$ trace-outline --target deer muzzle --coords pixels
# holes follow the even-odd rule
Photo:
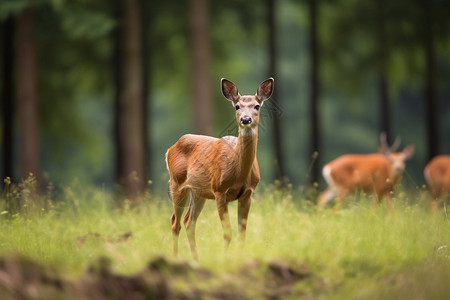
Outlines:
[[[240,121],[242,125],[250,125],[252,122],[253,121],[251,117],[248,116],[244,116],[240,118]]]

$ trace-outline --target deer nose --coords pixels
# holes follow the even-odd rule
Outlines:
[[[403,172],[405,167],[403,166],[405,165],[399,164],[394,164],[394,171],[397,173],[401,173]]]
[[[247,125],[252,123],[252,118],[248,116],[242,116],[240,120],[242,125]]]
[[[403,172],[404,168],[401,166],[396,166],[395,169],[397,173],[399,173]]]

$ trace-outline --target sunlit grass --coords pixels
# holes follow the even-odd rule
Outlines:
[[[385,282],[387,277],[412,269],[421,270],[409,280],[414,281],[431,271],[428,267],[439,263],[443,256],[436,250],[441,246],[450,246],[450,225],[444,211],[433,215],[429,209],[428,199],[418,191],[410,193],[398,193],[394,198],[395,210],[389,214],[383,204],[373,210],[369,199],[363,196],[348,203],[344,208],[339,210],[327,209],[322,212],[317,212],[315,205],[302,198],[302,194],[291,191],[281,191],[272,186],[261,187],[254,198],[249,216],[246,245],[244,249],[239,249],[236,242],[237,220],[237,206],[235,202],[229,204],[230,215],[233,231],[233,239],[229,250],[225,253],[221,227],[214,201],[208,201],[197,223],[197,241],[200,258],[200,265],[218,273],[235,271],[253,259],[264,261],[279,259],[289,262],[301,262],[309,266],[313,272],[334,287],[339,287],[340,293],[351,293],[358,288],[358,283],[364,283],[368,292],[374,293]],[[132,209],[118,210],[113,204],[113,198],[107,191],[75,186],[63,190],[53,199],[46,199],[47,203],[44,208],[36,212],[23,215],[20,211],[12,215],[8,212],[0,215],[0,254],[18,253],[57,267],[71,276],[77,276],[101,257],[105,256],[111,259],[114,270],[121,273],[132,273],[141,270],[155,257],[165,256],[173,260],[170,218],[172,212],[170,200],[157,197],[147,196],[142,205]],[[192,260],[186,235],[183,227],[179,240],[181,260]]]

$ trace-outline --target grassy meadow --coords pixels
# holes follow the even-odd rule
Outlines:
[[[370,199],[363,195],[349,201],[343,209],[318,212],[306,192],[293,189],[283,191],[272,185],[259,187],[253,201],[249,217],[245,250],[238,249],[236,241],[236,202],[230,203],[229,207],[234,236],[229,250],[224,252],[221,225],[213,201],[208,201],[197,223],[197,241],[200,258],[199,266],[217,274],[235,274],[255,261],[265,264],[271,261],[283,261],[284,265],[305,265],[318,280],[297,282],[293,288],[306,298],[325,299],[442,299],[447,295],[450,275],[450,221],[444,209],[435,215],[430,212],[427,190],[419,189],[411,192],[397,191],[393,198],[394,212],[388,213],[383,204],[373,210]],[[180,236],[180,256],[177,260],[171,254],[172,244],[170,218],[172,212],[170,199],[147,195],[139,207],[119,209],[115,208],[112,195],[105,190],[88,188],[75,184],[56,193],[51,187],[39,197],[35,196],[23,184],[3,193],[0,220],[0,252],[3,257],[18,255],[30,258],[42,265],[56,269],[61,276],[67,278],[78,278],[101,257],[110,258],[112,271],[119,274],[128,275],[138,272],[154,259],[163,256],[169,261],[192,261],[187,238],[183,227]],[[20,210],[13,211],[12,201],[20,203]],[[38,199],[42,205],[38,208],[32,204]]]

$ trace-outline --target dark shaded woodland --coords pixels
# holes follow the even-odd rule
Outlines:
[[[379,132],[387,132],[389,142],[399,135],[404,143],[416,143],[417,153],[408,165],[406,180],[409,185],[422,185],[422,168],[430,158],[440,153],[450,153],[450,98],[450,3],[442,0],[387,1],[327,0],[208,1],[204,0],[177,1],[109,0],[92,1],[42,0],[0,0],[0,108],[0,175],[18,181],[32,174],[43,188],[50,182],[60,185],[77,180],[87,184],[117,187],[130,198],[135,198],[149,188],[164,193],[168,177],[164,160],[165,151],[185,132],[218,136],[235,132],[233,110],[220,94],[220,78],[225,77],[238,84],[245,95],[256,91],[247,90],[271,75],[275,78],[275,92],[272,100],[263,107],[258,154],[263,181],[269,183],[276,179],[296,185],[306,185],[320,181],[322,165],[334,157],[346,153],[367,153],[377,151]]]

